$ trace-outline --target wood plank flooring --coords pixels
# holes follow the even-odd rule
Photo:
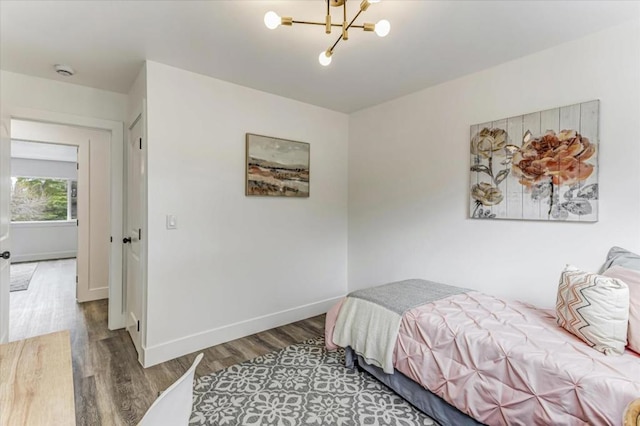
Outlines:
[[[16,340],[41,334],[67,329],[71,332],[76,418],[77,425],[133,425],[139,421],[160,391],[164,390],[186,371],[195,358],[196,353],[191,354],[145,369],[137,362],[137,355],[128,334],[123,330],[110,331],[107,327],[107,300],[78,304],[75,300],[75,260],[65,260],[40,262],[27,291],[11,292],[10,340]],[[322,334],[324,325],[324,315],[322,315],[203,350],[204,358],[196,370],[196,376],[211,373],[255,357]]]
[[[72,362],[69,331],[61,331],[0,345],[0,408],[0,425],[46,425],[51,423],[54,418],[57,426],[71,426],[76,424],[72,371]]]

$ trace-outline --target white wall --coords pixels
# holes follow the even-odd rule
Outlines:
[[[590,270],[598,269],[612,244],[640,250],[640,91],[640,33],[636,21],[401,98],[351,115],[349,145],[349,291],[404,278],[416,277],[473,288],[505,297],[521,299],[544,306],[554,306],[559,275],[566,262]],[[594,99],[601,100],[599,169],[600,189],[600,220],[594,224],[475,220],[468,219],[469,125]]]
[[[148,116],[148,282],[146,351],[145,366],[224,341],[324,312],[339,297],[346,293],[347,263],[347,149],[348,119],[346,115],[156,63],[147,62]],[[262,134],[311,143],[310,198],[304,199],[245,197],[245,132]],[[165,230],[165,214],[175,214],[178,219],[178,230]]]
[[[53,112],[118,121],[124,121],[126,116],[127,95],[51,80],[0,70],[0,100],[3,107],[21,107]]]
[[[146,72],[146,62],[138,74],[127,96],[127,116],[126,125],[127,129],[131,126],[136,118],[141,112],[143,103],[146,102],[147,95]]]
[[[52,259],[71,258],[76,257],[77,253],[77,226],[75,221],[50,221],[48,222],[15,222],[11,224],[12,244],[12,254],[11,259],[12,263],[30,261],[35,261]]]

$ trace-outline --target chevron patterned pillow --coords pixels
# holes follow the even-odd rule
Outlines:
[[[629,313],[629,290],[626,284],[620,280],[582,271],[572,265],[567,265],[561,275],[558,290],[556,309],[558,324],[587,343],[591,347],[607,355],[622,354],[627,343],[627,332]]]

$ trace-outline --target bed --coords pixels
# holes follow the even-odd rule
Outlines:
[[[626,407],[640,396],[640,355],[629,350],[618,356],[608,356],[591,348],[575,336],[557,325],[554,311],[541,309],[521,302],[508,302],[476,291],[420,280],[408,280],[352,293],[327,314],[326,339],[328,348],[345,347],[348,366],[358,365],[375,376],[417,407],[443,425],[551,425],[620,425]]]

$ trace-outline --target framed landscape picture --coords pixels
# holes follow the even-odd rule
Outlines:
[[[274,196],[297,197],[309,197],[310,144],[267,136],[246,133],[246,196]]]
[[[598,131],[599,119],[599,100],[586,102],[473,125],[470,130],[470,217],[474,219],[509,219],[555,221],[594,222],[598,220],[599,202],[598,163],[599,141]]]

